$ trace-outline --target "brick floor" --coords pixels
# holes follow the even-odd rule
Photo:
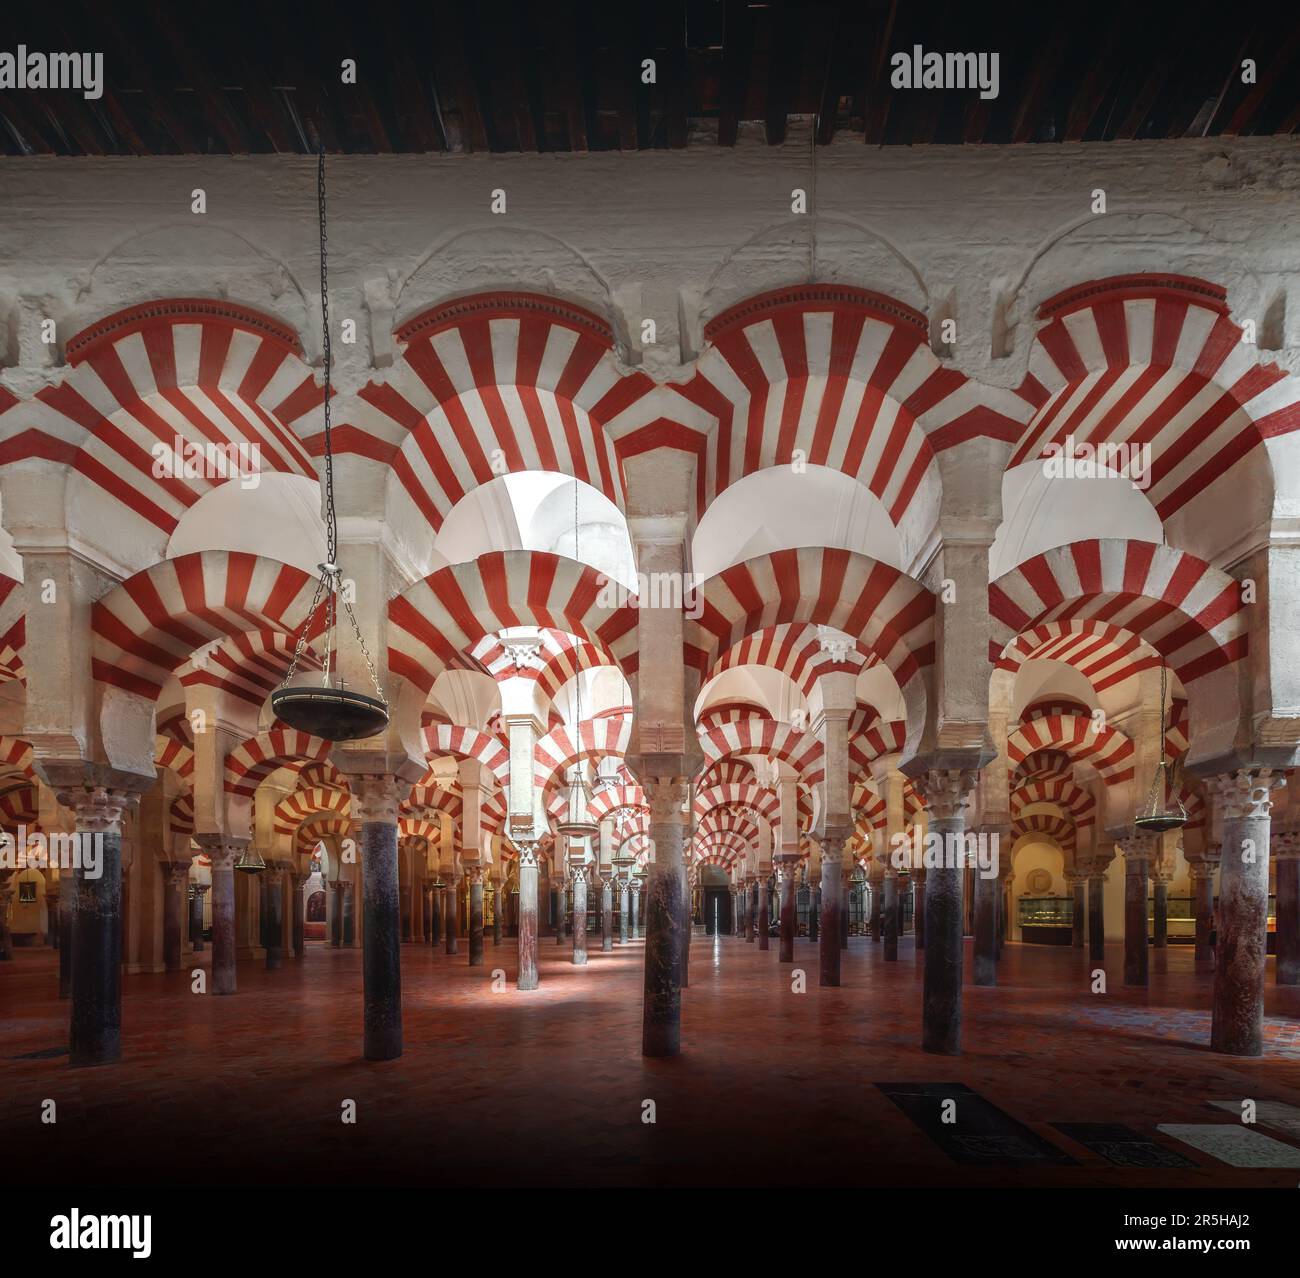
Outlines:
[[[906,939],[897,964],[884,963],[880,946],[854,938],[838,991],[816,987],[816,945],[799,942],[795,965],[808,973],[808,992],[792,994],[790,968],[739,940],[696,937],[684,1001],[682,1057],[654,1062],[639,1056],[641,945],[591,954],[588,968],[573,968],[553,943],[541,945],[542,989],[530,994],[491,992],[492,968],[514,975],[514,943],[489,948],[484,969],[425,947],[403,946],[406,1052],[400,1061],[369,1065],[360,1058],[361,953],[317,946],[277,972],[242,965],[232,999],[192,995],[187,974],[126,977],[124,1062],[114,1067],[71,1072],[64,1057],[13,1059],[66,1046],[67,1005],[54,998],[54,956],[22,951],[0,969],[0,1131],[7,1173],[30,1185],[66,1181],[256,1185],[282,1183],[447,1184],[978,1184],[1087,1186],[1296,1185],[1296,1172],[1234,1170],[1181,1145],[1195,1168],[1148,1170],[1112,1166],[1051,1127],[1051,1123],[1122,1123],[1164,1145],[1158,1123],[1234,1121],[1208,1102],[1246,1097],[1300,1105],[1300,990],[1268,988],[1268,1055],[1255,1061],[1215,1056],[1207,1050],[1211,977],[1194,973],[1190,949],[1153,952],[1150,992],[1124,990],[1120,950],[1108,954],[1109,996],[1089,994],[1086,958],[1066,948],[1010,946],[1003,959],[1000,988],[965,990],[965,1055],[954,1060],[919,1051],[920,968]],[[1078,1161],[1075,1167],[958,1167],[873,1085],[897,1080],[964,1084]],[[58,1102],[58,1125],[41,1125],[38,1106],[47,1096]],[[339,1121],[344,1098],[358,1103],[357,1124]],[[641,1121],[646,1099],[656,1102],[656,1123]]]

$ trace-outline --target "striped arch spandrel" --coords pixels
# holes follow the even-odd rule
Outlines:
[[[397,691],[395,725],[413,757],[423,757],[422,713],[437,676],[446,668],[484,669],[473,655],[477,645],[507,628],[536,627],[561,630],[597,647],[630,679],[637,667],[637,611],[634,601],[592,568],[554,554],[532,551],[492,552],[472,562],[445,567],[412,584],[388,603],[388,667]]]
[[[829,626],[855,640],[857,649],[871,654],[890,671],[902,697],[908,729],[903,753],[914,752],[926,725],[935,653],[936,598],[926,587],[895,568],[847,551],[808,546],[761,556],[730,567],[697,587],[696,617],[687,616],[685,661],[706,675],[720,655],[747,638],[773,626],[796,623]]]
[[[1114,628],[1109,637],[1136,636],[1166,662],[1182,684],[1190,715],[1189,763],[1218,757],[1231,749],[1245,711],[1239,663],[1248,656],[1249,610],[1240,582],[1189,553],[1163,545],[1115,539],[1076,542],[1034,557],[989,585],[989,603],[994,635],[990,642],[990,661],[1017,660],[1017,641],[1028,632],[1060,622],[1100,624]]]
[[[252,309],[219,299],[169,298],[129,307],[91,325],[67,342],[68,366],[60,378],[0,417],[0,474],[54,466],[63,470],[64,526],[79,528],[93,544],[98,532],[111,536],[114,562],[130,547],[130,565],[141,568],[166,554],[168,543],[187,513],[216,488],[275,474],[316,485],[317,477],[307,434],[323,400],[323,389],[304,360],[298,334],[281,322]]]
[[[1089,463],[1133,477],[1163,525],[1168,542],[1211,560],[1235,542],[1241,526],[1267,522],[1279,499],[1295,491],[1300,423],[1300,380],[1269,359],[1231,317],[1225,288],[1203,279],[1170,273],[1113,276],[1080,284],[1047,299],[1039,308],[1026,377],[1016,392],[1032,412],[1007,461],[1009,469],[1032,462]]]

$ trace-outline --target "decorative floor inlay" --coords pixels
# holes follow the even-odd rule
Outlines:
[[[952,1159],[960,1164],[1001,1166],[1028,1163],[1068,1166],[1077,1165],[1075,1160],[963,1084],[948,1083],[887,1082],[874,1085]],[[953,1100],[952,1121],[944,1121],[944,1101]]]
[[[1272,1100],[1260,1100],[1255,1102],[1256,1121],[1258,1125],[1265,1127],[1296,1140],[1300,1140],[1300,1107]],[[1217,1100],[1210,1102],[1212,1107],[1226,1111],[1240,1119],[1242,1115],[1242,1103],[1238,1100]]]
[[[1300,1168],[1300,1150],[1244,1126],[1228,1124],[1160,1124],[1157,1130],[1204,1152],[1233,1167],[1286,1168]]]
[[[1093,1123],[1053,1123],[1052,1126],[1093,1153],[1118,1166],[1147,1167],[1193,1167],[1195,1163],[1176,1152],[1158,1144],[1129,1127],[1119,1124]]]

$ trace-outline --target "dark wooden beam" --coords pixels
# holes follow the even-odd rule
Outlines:
[[[1118,62],[1117,53],[1122,41],[1127,41],[1131,33],[1131,25],[1127,19],[1111,25],[1101,46],[1090,57],[1088,67],[1080,82],[1067,112],[1063,139],[1068,142],[1082,142],[1092,125],[1108,90],[1118,76]]]
[[[885,129],[889,114],[892,94],[886,69],[897,16],[897,0],[891,0],[887,9],[877,11],[874,23],[874,41],[868,60],[868,74],[863,94],[864,140],[868,145],[879,145],[884,141]]]
[[[816,143],[822,145],[830,144],[834,135],[845,60],[841,55],[843,48],[841,38],[845,30],[840,11],[835,5],[817,4],[809,15],[808,57],[817,79],[816,92]]]
[[[231,154],[249,153],[251,142],[242,124],[230,110],[200,57],[196,56],[178,24],[177,14],[181,12],[164,3],[156,3],[151,6],[157,28],[163,35],[179,70],[189,87],[193,89],[203,109],[208,122],[215,130]]]
[[[107,19],[105,10],[92,11],[87,15],[100,45],[106,52],[106,68],[111,58],[114,66],[126,69],[116,76],[121,86],[140,90],[148,107],[148,113],[157,126],[171,138],[177,152],[184,154],[196,154],[200,150],[187,125],[182,121],[169,100],[157,86],[147,62],[140,54],[138,45],[124,37],[121,25]]]
[[[1258,75],[1257,82],[1238,105],[1221,131],[1224,136],[1237,136],[1249,132],[1251,122],[1284,71],[1291,63],[1300,47],[1300,23],[1296,23],[1279,49],[1268,56],[1267,65],[1262,74]]]
[[[440,99],[446,112],[454,104],[463,126],[465,140],[472,152],[484,152],[490,150],[491,140],[476,76],[469,62],[465,25],[458,5],[450,0],[441,0],[434,8],[435,50],[435,70]]]
[[[688,136],[688,106],[691,94],[690,71],[687,54],[685,24],[685,6],[682,0],[665,0],[657,9],[657,44],[662,51],[657,69],[659,85],[664,106],[665,133],[668,146],[673,149],[685,148]]]
[[[1073,10],[1059,16],[1047,43],[1034,59],[1012,126],[1011,141],[1017,143],[1032,141],[1042,118],[1042,108],[1057,77],[1066,52],[1068,29]]]
[[[35,110],[29,110],[28,103],[24,101],[24,90],[2,90],[0,94],[0,114],[7,118],[35,154],[55,154],[57,149],[49,131],[53,127],[47,122],[39,119]]]
[[[726,0],[724,21],[722,82],[718,132],[719,145],[734,146],[738,135],[738,126],[745,103],[752,52],[753,32],[750,10],[744,0]]]
[[[569,149],[575,152],[586,152],[588,148],[585,59],[579,57],[580,42],[575,0],[563,0],[554,6],[550,20],[539,25],[546,63],[552,70],[551,82],[555,85],[555,102],[566,121]]]
[[[445,139],[430,109],[420,71],[410,49],[428,47],[420,8],[402,11],[390,0],[386,0],[387,18],[382,23],[384,49],[392,65],[401,149],[423,152],[440,152],[446,150]]]
[[[277,153],[299,153],[302,145],[291,133],[289,120],[285,108],[272,89],[263,71],[246,58],[241,69],[244,91],[250,115],[255,125]]]

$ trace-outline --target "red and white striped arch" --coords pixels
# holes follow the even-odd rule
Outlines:
[[[1101,621],[1067,620],[1035,625],[1022,633],[1001,652],[995,663],[997,668],[1016,673],[1025,661],[1036,659],[1061,662],[1074,667],[1089,680],[1097,693],[1105,692],[1146,669],[1159,668],[1161,656],[1138,635]]]
[[[178,796],[169,806],[169,829],[171,834],[186,837],[193,837],[195,825],[194,808],[194,796],[188,792]]]
[[[1245,457],[1259,450],[1267,438],[1300,429],[1300,383],[1275,364],[1257,363],[1257,346],[1242,341],[1242,330],[1229,318],[1225,290],[1189,276],[1117,276],[1072,288],[1043,304],[1038,316],[1046,322],[1033,339],[1027,378],[1017,392],[1035,410],[1010,459],[1011,467],[1041,456],[1070,437],[1078,444],[1151,445],[1151,475],[1146,494],[1161,519],[1165,521]]]
[[[880,500],[896,526],[908,519],[927,528],[938,514],[941,487],[935,452],[970,437],[991,432],[1014,439],[1020,426],[981,407],[977,388],[959,372],[941,365],[928,346],[926,316],[894,299],[845,285],[810,285],[774,291],[743,302],[713,319],[704,330],[708,344],[690,381],[669,387],[691,406],[679,414],[686,423],[708,434],[697,476],[697,518],[728,486],[761,469],[793,463],[797,449],[808,464],[836,469],[860,482]]]
[[[1074,763],[1088,763],[1106,784],[1116,784],[1133,779],[1135,755],[1133,743],[1127,736],[1108,726],[1098,727],[1089,715],[1052,715],[1023,724],[1008,736],[1007,753],[1014,770],[1025,760],[1040,750],[1061,751]]]
[[[1142,637],[1166,659],[1185,685],[1246,655],[1248,633],[1240,583],[1187,552],[1152,543],[1114,539],[1074,542],[1031,558],[989,585],[989,602],[994,634],[990,644],[990,659],[996,663],[1019,635],[1045,623],[1083,621],[1102,622]]]
[[[302,823],[317,814],[335,814],[346,815],[350,812],[351,796],[349,792],[330,787],[313,787],[297,790],[279,802],[274,809],[274,829],[277,834],[293,834]]]
[[[582,759],[624,758],[631,738],[632,715],[624,714],[582,721],[576,735],[569,724],[558,727],[536,742],[534,754],[535,766],[534,783],[545,790],[554,784],[565,784],[568,770]]]
[[[420,839],[425,839],[432,845],[436,845],[441,838],[442,830],[440,823],[412,816],[399,816],[398,823],[399,836],[403,838]]]
[[[15,681],[25,681],[25,670],[21,654],[25,644],[25,613],[26,597],[21,583],[11,577],[0,575],[0,683]]]
[[[215,640],[246,631],[279,630],[290,634],[305,618],[311,602],[315,581],[295,567],[242,552],[206,551],[163,561],[132,576],[94,604],[92,611],[92,668],[95,679],[155,701],[170,674],[187,661],[194,652]],[[312,624],[314,630],[324,625],[323,609]]]
[[[1063,809],[1070,817],[1077,828],[1084,828],[1093,824],[1096,816],[1096,804],[1091,794],[1067,777],[1026,782],[1014,789],[1010,797],[1010,809],[1013,817],[1019,816],[1026,808],[1039,803],[1053,804]]]
[[[702,790],[717,785],[756,783],[758,778],[753,765],[741,756],[725,755],[708,762],[700,773],[697,784]]]
[[[242,742],[227,754],[224,767],[224,789],[230,793],[252,796],[269,774],[280,768],[296,764],[327,763],[333,743],[301,731],[285,727],[278,727],[256,735]]]
[[[188,745],[174,737],[159,734],[155,738],[155,765],[160,768],[169,768],[188,784],[192,782],[194,766],[194,752]]]
[[[334,446],[390,464],[403,490],[436,533],[459,500],[501,474],[533,470],[566,474],[592,486],[622,509],[624,486],[619,458],[604,424],[653,387],[647,378],[624,378],[616,368],[610,327],[585,310],[552,297],[525,293],[491,293],[457,299],[414,317],[396,331],[404,353],[392,370],[359,391],[354,421],[339,427]]]
[[[643,789],[638,785],[620,785],[598,790],[594,793],[588,809],[589,817],[598,822],[623,811],[648,812],[649,808]]]
[[[1069,755],[1060,749],[1040,749],[1026,755],[1024,759],[1012,769],[1014,785],[1028,784],[1038,781],[1047,781],[1055,779],[1072,779],[1073,764]]]
[[[751,810],[770,823],[776,822],[779,818],[780,808],[780,797],[771,790],[752,782],[715,785],[697,790],[693,802],[693,811],[697,823],[708,812],[718,808],[731,807]]]
[[[1013,842],[1027,836],[1051,838],[1063,851],[1074,852],[1076,845],[1076,832],[1074,824],[1069,818],[1042,812],[1025,813],[1013,821],[1011,831]]]
[[[29,742],[15,737],[0,736],[0,773],[9,776],[36,779],[32,765],[33,751]]]
[[[445,567],[409,587],[389,602],[389,669],[428,693],[443,669],[476,665],[469,654],[485,637],[508,627],[535,626],[565,630],[604,649],[627,674],[635,670],[637,650],[636,608],[603,597],[606,593],[601,575],[592,568],[544,551],[489,552],[472,562]]]
[[[809,733],[797,731],[790,725],[770,719],[748,719],[723,724],[713,730],[699,733],[701,747],[707,759],[717,761],[734,756],[757,756],[789,764],[806,784],[813,784],[821,777],[823,749],[821,743]]]
[[[805,697],[811,694],[819,675],[844,671],[855,674],[878,663],[876,655],[855,643],[845,662],[835,662],[821,647],[816,625],[808,623],[783,623],[762,629],[740,640],[718,656],[709,674],[710,679],[726,670],[749,665],[765,666],[779,671],[787,676]]]
[[[506,785],[509,774],[509,748],[499,740],[476,729],[462,725],[432,724],[424,729],[423,738],[426,757],[451,756],[458,759],[474,760],[483,765],[497,785]]]
[[[759,827],[759,818],[753,809],[733,806],[719,806],[709,809],[696,823],[696,838],[704,840],[722,832],[735,832],[750,842],[757,838]]]
[[[691,846],[697,864],[713,864],[728,868],[743,860],[751,846],[742,835],[733,831],[720,831],[706,837],[697,835]]]
[[[516,667],[513,659],[496,634],[490,634],[475,645],[471,653],[472,658],[497,681],[514,677],[532,680],[547,698],[553,700],[562,688],[581,671],[615,664],[606,651],[573,635],[551,628],[543,628],[540,632],[541,645],[536,666],[528,665]]]
[[[179,676],[181,687],[214,686],[259,708],[274,689],[280,685],[291,663],[296,645],[296,636],[280,631],[266,629],[234,634],[210,647],[202,649]],[[298,669],[306,672],[320,671],[323,663],[311,644],[305,644]]]
[[[701,617],[687,622],[686,660],[711,679],[719,656],[744,639],[771,626],[798,622],[830,625],[859,640],[859,648],[875,652],[903,689],[934,659],[934,597],[925,587],[894,568],[853,552],[830,548],[805,548],[778,551],[731,566],[705,582],[699,590]]]
[[[161,444],[171,454],[178,439],[203,448],[257,445],[261,469],[316,479],[310,448],[302,441],[309,421],[323,401],[323,389],[300,356],[300,346],[293,330],[255,311],[222,300],[183,298],[150,302],[115,313],[73,337],[66,348],[70,371],[58,384],[41,390],[24,410],[0,419],[0,465],[38,457],[61,462],[168,536],[186,511],[224,479],[155,473],[154,447]]]
[[[353,831],[353,823],[349,818],[325,815],[319,815],[307,819],[295,832],[295,852],[298,857],[310,856],[317,844],[327,837],[342,838],[350,837]]]
[[[773,717],[767,709],[753,702],[732,700],[713,704],[698,713],[697,722],[700,729],[704,731],[710,731],[727,723],[737,723],[743,721],[769,719]]]

